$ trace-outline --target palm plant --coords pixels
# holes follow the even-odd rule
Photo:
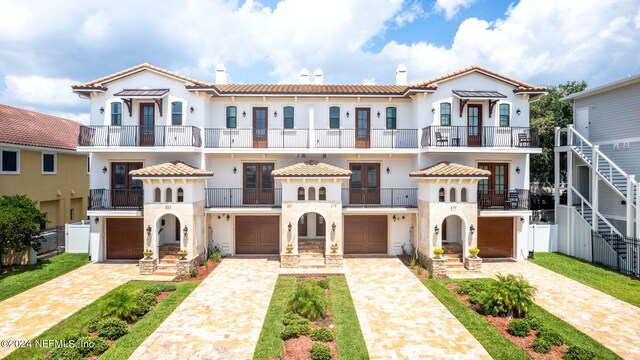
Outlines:
[[[312,281],[301,281],[298,285],[293,296],[288,305],[290,310],[312,321],[325,317],[328,303],[325,297],[324,290]]]
[[[134,292],[123,289],[120,289],[113,292],[109,297],[105,304],[102,315],[106,317],[116,317],[129,322],[137,321],[139,311],[138,310],[138,304],[136,300],[137,296]]]
[[[504,276],[498,273],[497,280],[491,290],[493,300],[504,308],[508,317],[522,317],[527,313],[533,302],[537,289],[529,284],[529,282],[521,276],[516,276],[512,274]]]

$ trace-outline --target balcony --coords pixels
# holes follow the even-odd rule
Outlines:
[[[477,199],[478,209],[483,210],[530,210],[529,190],[523,189],[510,189],[508,190],[478,190],[478,197]]]
[[[210,208],[245,208],[268,207],[281,207],[282,201],[281,192],[281,188],[255,189],[231,188],[207,188],[206,192],[205,207]]]
[[[144,201],[143,190],[141,189],[90,189],[89,210],[142,210]]]
[[[192,126],[166,126],[158,125],[149,127],[147,126],[128,125],[124,126],[81,126],[79,136],[79,146],[90,147],[176,147],[180,146],[195,147],[201,147],[202,143],[199,128]]]
[[[418,129],[373,129],[369,130],[343,129],[315,129],[315,147],[320,148],[343,149],[365,148],[374,149],[418,149]]]
[[[277,128],[264,130],[256,129],[239,129],[217,128],[207,128],[205,131],[205,148],[233,148],[237,149],[248,148],[309,148],[309,129],[287,129]]]
[[[344,207],[362,207],[366,208],[377,207],[386,207],[413,208],[417,207],[417,188],[366,188],[364,189],[342,188],[342,203]]]
[[[539,136],[537,129],[528,127],[504,127],[486,126],[480,127],[458,126],[430,126],[423,129],[421,144],[421,148],[430,147],[486,147],[509,148],[540,148],[540,143]]]

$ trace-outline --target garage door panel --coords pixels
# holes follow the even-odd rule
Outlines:
[[[279,224],[280,220],[278,216],[236,216],[236,254],[279,254]]]
[[[383,254],[387,253],[387,215],[377,216],[361,216],[351,215],[344,217],[344,250],[346,254]]]
[[[107,219],[106,242],[106,247],[107,259],[138,259],[142,258],[144,249],[144,237],[143,218],[138,218],[134,219],[128,218],[122,219]]]
[[[513,218],[509,217],[492,217],[488,218],[478,218],[478,247],[480,250],[480,257],[487,258],[509,258],[513,257],[514,236],[513,231]]]

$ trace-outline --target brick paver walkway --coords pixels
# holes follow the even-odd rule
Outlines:
[[[498,273],[506,274],[510,273],[522,275],[533,285],[539,289],[534,302],[601,343],[625,359],[640,359],[640,308],[634,306],[566,277],[527,261],[518,262],[483,262],[483,273],[492,276]]]
[[[137,264],[91,263],[10,298],[0,302],[0,340],[29,340],[36,337],[49,328],[81,309],[109,291],[138,275]],[[0,359],[16,349],[10,348],[0,347]]]
[[[279,260],[227,258],[199,285],[158,328],[153,334],[148,337],[132,355],[129,359],[251,359],[258,339],[278,275]]]
[[[356,258],[344,260],[348,267],[346,274],[347,279],[371,359],[487,359],[491,358],[484,348],[425,286],[396,258]]]

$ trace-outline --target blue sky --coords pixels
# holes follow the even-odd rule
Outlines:
[[[422,81],[474,64],[535,84],[556,84],[571,80],[586,80],[594,86],[640,72],[640,0],[434,0],[430,1],[402,0],[166,0],[159,2],[152,0],[0,0],[0,45],[0,103],[21,107],[87,122],[88,103],[69,92],[69,84],[84,82],[145,62],[205,81],[214,81],[213,69],[218,62],[226,65],[233,83],[284,83],[297,81],[300,69],[322,68],[327,83],[393,83],[395,70],[399,63],[408,66],[410,81]]]

